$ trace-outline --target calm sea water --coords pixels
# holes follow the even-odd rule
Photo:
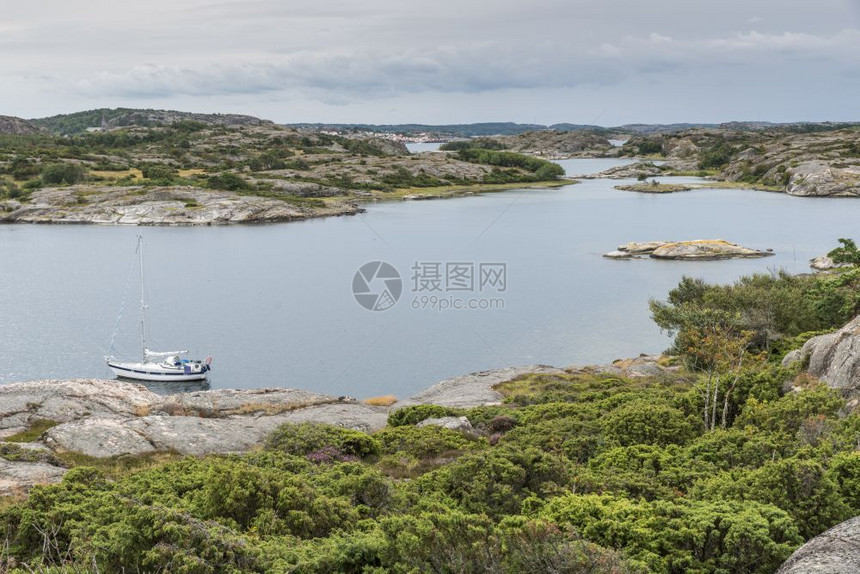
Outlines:
[[[726,282],[745,274],[783,268],[796,273],[808,271],[807,260],[832,248],[838,237],[857,235],[860,201],[848,199],[807,199],[754,191],[706,190],[666,195],[646,195],[613,190],[614,181],[593,180],[558,189],[514,191],[443,201],[377,203],[365,215],[277,225],[197,228],[141,228],[82,226],[0,226],[0,382],[48,378],[109,377],[103,360],[126,289],[138,232],[145,234],[152,348],[186,348],[201,358],[213,354],[212,388],[293,387],[361,397],[392,393],[402,398],[445,377],[502,366],[537,363],[560,365],[597,363],[663,350],[669,341],[649,319],[648,298],[664,296],[685,274]],[[777,256],[765,259],[705,262],[612,261],[599,256],[630,240],[724,238],[757,248],[772,248]],[[353,276],[364,263],[387,261],[402,275],[402,293],[397,304],[385,311],[367,311],[353,298]],[[118,339],[117,354],[137,358],[137,278],[134,274]],[[434,295],[469,302],[493,300],[493,309],[435,311],[422,298]],[[475,268],[474,291],[443,291],[446,263],[453,270]],[[506,265],[506,291],[489,283],[479,291],[479,265]],[[563,163],[569,172],[605,170],[613,160],[571,160]],[[414,290],[413,277],[431,287],[434,265],[440,264],[443,293]],[[463,287],[466,275],[461,272],[449,286]],[[381,280],[373,281],[370,290],[381,292]]]

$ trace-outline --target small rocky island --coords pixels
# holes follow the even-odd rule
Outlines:
[[[714,240],[695,240],[675,242],[667,241],[632,242],[619,246],[617,250],[604,254],[604,257],[612,259],[633,259],[647,256],[654,259],[673,260],[694,260],[698,261],[732,259],[737,258],[760,258],[774,255],[773,251],[767,250],[763,251],[749,248],[721,239]]]
[[[688,185],[674,184],[664,184],[652,179],[652,182],[644,182],[636,184],[624,185],[615,186],[615,189],[623,191],[630,191],[642,193],[657,194],[672,193],[692,190],[694,188]]]

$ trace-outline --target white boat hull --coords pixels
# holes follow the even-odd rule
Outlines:
[[[108,362],[107,365],[117,377],[136,380],[172,382],[197,381],[206,380],[208,369],[200,372],[185,373],[183,368],[167,368],[160,364],[154,363],[130,363]]]

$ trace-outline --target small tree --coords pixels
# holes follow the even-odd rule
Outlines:
[[[689,351],[703,374],[705,385],[699,389],[703,399],[703,420],[706,430],[716,429],[717,411],[721,384],[724,380],[727,386],[723,392],[723,406],[721,415],[721,427],[726,428],[730,399],[742,376],[745,360],[752,359],[748,351],[755,333],[749,331],[737,331],[728,327],[714,324],[706,328],[695,330],[687,334],[691,343]]]
[[[837,241],[842,245],[834,249],[827,254],[836,264],[845,263],[856,266],[860,265],[860,250],[852,239],[841,238]]]

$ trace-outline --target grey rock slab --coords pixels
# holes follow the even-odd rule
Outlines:
[[[261,419],[270,419],[269,423],[273,425],[271,431],[279,424],[288,423],[317,422],[330,424],[365,432],[372,432],[387,426],[388,408],[384,407],[376,407],[359,403],[338,403],[336,404],[318,405],[271,417],[261,417]]]
[[[434,404],[444,406],[467,408],[485,405],[500,404],[503,400],[503,396],[491,387],[527,374],[566,374],[563,370],[555,367],[540,365],[512,367],[474,373],[444,380],[420,392],[397,404],[395,408],[418,404]]]
[[[0,429],[26,427],[35,420],[44,419],[64,422],[78,419],[87,416],[116,416],[121,417],[134,416],[139,408],[147,407],[162,398],[141,385],[113,380],[89,379],[61,380],[44,380],[9,384],[0,386]]]
[[[252,414],[256,412],[265,413],[282,409],[286,410],[319,404],[331,403],[339,400],[335,397],[298,389],[265,388],[240,390],[232,389],[222,389],[179,394],[168,397],[152,407],[153,415],[161,411],[171,415],[182,411],[207,412],[225,414],[241,413]]]
[[[667,244],[659,247],[650,253],[650,257],[656,259],[685,260],[711,260],[737,258],[754,258],[772,256],[772,252],[762,251],[748,248],[723,240],[695,240]]]
[[[217,419],[183,416],[150,416],[125,422],[127,428],[145,438],[153,449],[168,451],[172,450],[181,454],[194,455],[239,453],[244,452],[261,443],[271,430],[266,417],[257,418],[241,417]]]
[[[814,337],[805,343],[800,352],[795,358],[804,359],[809,358],[809,373],[819,378],[833,388],[848,389],[860,388],[860,317],[859,315],[837,332]]]
[[[855,574],[860,571],[860,515],[840,524],[813,538],[795,551],[776,573],[778,574]]]
[[[12,462],[0,459],[0,496],[23,494],[35,485],[59,482],[67,469],[40,462]]]
[[[46,433],[45,443],[55,451],[64,451],[77,452],[93,457],[102,458],[127,454],[134,455],[152,452],[158,449],[141,433],[129,424],[136,419],[125,419],[89,417],[55,426]]]

